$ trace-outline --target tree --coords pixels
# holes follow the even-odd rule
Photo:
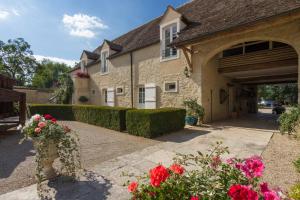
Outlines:
[[[0,41],[0,73],[7,75],[12,78],[16,79],[18,81],[17,85],[24,85],[29,84],[37,66],[37,62],[33,56],[33,52],[31,51],[30,46],[23,38],[18,38],[13,40],[9,39],[7,43]]]
[[[58,84],[59,87],[55,90],[55,92],[53,98],[51,98],[51,101],[57,104],[66,104],[70,103],[72,97],[73,89],[73,82],[69,74],[68,73],[64,73],[63,75],[59,77]]]
[[[71,69],[65,64],[61,63],[53,62],[49,60],[43,60],[39,65],[33,77],[32,82],[32,86],[40,88],[46,88],[57,87],[60,77],[67,73]]]

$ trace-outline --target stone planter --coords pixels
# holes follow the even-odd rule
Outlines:
[[[41,175],[43,175],[44,179],[48,180],[51,179],[55,178],[57,175],[54,168],[53,169],[53,164],[55,159],[58,158],[58,153],[55,141],[54,140],[50,140],[48,144],[45,148],[46,148],[44,152],[46,153],[45,158],[41,160],[41,163],[42,171]],[[40,141],[36,139],[33,139],[33,144],[35,148],[36,150],[38,146]]]

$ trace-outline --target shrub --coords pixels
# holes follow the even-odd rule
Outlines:
[[[291,198],[295,200],[300,200],[300,183],[298,183],[292,187],[289,193],[290,198]]]
[[[209,200],[242,200],[275,199],[279,200],[282,199],[280,191],[269,188],[267,183],[259,183],[264,169],[264,165],[260,157],[256,156],[252,156],[246,159],[242,159],[232,158],[222,162],[221,157],[228,152],[227,148],[221,146],[221,143],[217,143],[218,144],[206,154],[199,152],[197,154],[181,155],[174,159],[174,163],[169,167],[159,165],[150,170],[145,176],[137,178],[138,182],[131,182],[128,186],[128,190],[132,195],[131,199],[138,200],[148,199],[151,200],[172,199],[189,200],[198,200],[202,199]],[[188,168],[191,170],[186,170]]]
[[[295,132],[295,128],[297,125],[299,121],[300,117],[300,107],[295,107],[291,109],[290,112],[283,113],[280,117],[279,120],[280,128],[280,132],[284,134],[285,133],[291,134]]]
[[[153,109],[145,110],[147,109],[135,110],[131,110],[126,113],[126,126],[129,134],[146,137],[147,138],[151,138],[156,137],[163,134],[179,130],[183,128],[185,124],[185,116],[186,112],[184,109],[170,108],[163,108],[161,109]]]
[[[52,105],[36,104],[32,104],[28,106],[29,113],[30,115],[39,114],[43,115],[45,114],[49,114],[53,116],[57,116],[57,119],[62,120],[73,120],[95,125],[119,131],[123,131],[126,130],[126,112],[128,108],[111,107],[103,106],[81,105]]]
[[[197,103],[197,99],[186,99],[188,100],[184,100],[183,104],[187,109],[187,114],[188,116],[192,116],[197,117],[202,120],[204,118],[205,112],[204,108],[200,105]]]
[[[296,169],[300,174],[300,158],[299,158],[293,162],[295,167],[296,167]]]

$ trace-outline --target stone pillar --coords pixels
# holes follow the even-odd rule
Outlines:
[[[89,82],[89,78],[86,78],[74,77],[74,84],[73,103],[76,104],[83,104],[79,101],[79,97],[81,96],[84,96],[90,99]],[[87,104],[91,101],[89,101],[84,104]]]

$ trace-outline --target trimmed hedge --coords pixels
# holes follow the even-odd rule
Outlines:
[[[155,109],[147,110],[149,109],[135,110],[130,110],[126,112],[126,125],[128,133],[133,135],[142,136],[148,138],[153,138],[173,131],[177,131],[184,128],[185,124],[185,119],[186,111],[185,109],[171,108],[163,108],[161,109]]]
[[[103,106],[83,105],[64,105],[56,104],[52,105],[46,104],[30,104],[28,106],[29,116],[33,115],[37,113],[42,115],[49,114],[60,120],[67,120],[78,121],[99,126],[119,131],[123,131],[126,130],[126,112],[130,108],[112,107]]]

